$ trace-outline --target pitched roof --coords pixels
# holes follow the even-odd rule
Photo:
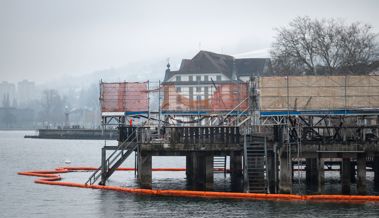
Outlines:
[[[166,81],[176,74],[202,74],[217,73],[221,73],[231,79],[234,71],[236,72],[237,76],[250,76],[260,74],[260,75],[265,74],[267,70],[271,70],[271,64],[270,59],[266,58],[252,58],[236,59],[230,55],[218,54],[213,52],[205,51],[200,51],[191,59],[183,59],[180,67],[178,71],[171,71],[167,70],[164,81]]]
[[[253,76],[267,74],[267,72],[271,71],[271,62],[269,58],[244,58],[242,59],[237,59],[236,58],[235,63],[237,70],[237,75],[240,76]]]
[[[178,71],[174,71],[166,70],[165,77],[164,76],[164,81],[167,81],[176,74],[178,73]]]
[[[196,74],[203,73],[222,73],[226,75],[228,75],[232,70],[233,57],[231,56],[220,54],[215,53],[207,51],[201,51],[190,60],[186,59],[181,60],[183,61],[179,70],[179,73],[192,73]]]

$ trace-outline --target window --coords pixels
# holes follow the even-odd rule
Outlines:
[[[208,75],[205,75],[204,77],[204,81],[208,81]]]
[[[176,81],[181,81],[181,77],[180,76],[176,76]]]
[[[189,76],[189,81],[193,81],[193,76]]]
[[[189,87],[189,99],[192,100],[193,98],[193,87]]]
[[[196,81],[201,81],[201,76],[196,76]]]
[[[209,93],[208,87],[204,87],[204,98],[207,99],[208,99]]]
[[[201,92],[202,88],[200,87],[196,87],[196,92]]]
[[[181,87],[176,87],[176,92],[181,92]]]
[[[216,78],[216,81],[221,81],[221,76],[219,74]]]

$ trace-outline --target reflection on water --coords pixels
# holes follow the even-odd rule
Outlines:
[[[15,172],[38,169],[50,169],[65,165],[64,161],[69,158],[72,162],[71,166],[97,166],[100,162],[100,148],[104,145],[102,141],[58,140],[46,140],[26,139],[22,136],[28,132],[6,131],[0,131],[0,163],[2,167],[2,175],[0,179],[0,205],[1,217],[129,217],[260,217],[356,217],[360,216],[369,217],[379,217],[379,203],[360,204],[356,205],[341,203],[287,202],[225,199],[209,199],[153,196],[139,195],[109,191],[50,186],[35,184],[32,177],[18,176]],[[181,189],[186,188],[185,172],[153,172],[153,187],[161,189]],[[134,172],[117,172],[110,180],[110,185],[119,185],[131,187],[137,187]],[[153,167],[185,167],[185,161],[183,157],[176,158],[168,157],[153,157]],[[230,182],[229,175],[225,179],[223,173],[215,175],[215,190],[228,190]],[[84,182],[91,173],[79,172],[62,175],[66,181]],[[325,188],[328,193],[339,193],[340,189],[338,174],[330,176],[337,178],[327,181]],[[125,167],[134,167],[134,162],[133,158],[126,162]],[[295,190],[306,192],[305,188],[295,184]],[[372,179],[368,173],[368,187],[372,187]],[[299,183],[304,184],[303,178]],[[112,146],[112,141],[107,144]],[[372,188],[368,191],[373,192]]]

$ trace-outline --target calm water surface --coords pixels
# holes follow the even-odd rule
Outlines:
[[[72,162],[69,166],[98,166],[100,162],[100,150],[104,142],[100,141],[78,140],[58,140],[24,139],[23,136],[33,132],[15,131],[0,131],[0,164],[1,168],[0,181],[0,217],[126,217],[277,217],[379,217],[379,203],[360,204],[356,205],[343,203],[284,202],[241,200],[226,200],[170,197],[146,196],[108,191],[42,185],[33,183],[34,177],[20,176],[16,174],[18,171],[50,169],[66,165],[63,161],[68,160]],[[164,189],[178,189],[185,188],[185,172],[153,172],[153,187]],[[185,167],[185,159],[180,157],[153,157],[153,167]],[[110,180],[110,185],[118,185],[131,187],[136,186],[136,183],[133,172],[117,172]],[[90,173],[70,173],[62,175],[65,181],[85,182]],[[215,178],[215,186],[217,190],[227,189],[230,181],[221,174],[217,174]],[[338,192],[339,184],[330,183],[326,187],[329,192]],[[134,167],[134,159],[130,158],[123,166],[127,167]],[[111,145],[116,142],[106,142]]]

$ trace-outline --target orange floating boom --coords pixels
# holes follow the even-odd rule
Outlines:
[[[36,171],[18,172],[19,175],[43,177],[33,181],[36,183],[50,185],[55,185],[72,187],[85,188],[99,189],[133,193],[150,195],[171,196],[190,197],[213,198],[251,199],[262,200],[300,201],[329,202],[343,202],[354,203],[375,202],[379,202],[379,196],[348,195],[307,195],[285,194],[271,194],[249,193],[224,192],[202,191],[176,190],[157,190],[134,188],[129,188],[117,186],[109,186],[93,185],[71,182],[62,182],[61,179],[60,173],[65,173],[83,171],[92,171],[97,169],[93,167],[62,167],[54,170],[46,171]],[[154,168],[153,171],[184,171],[186,168]],[[119,168],[118,171],[129,171],[134,170],[134,168]]]

